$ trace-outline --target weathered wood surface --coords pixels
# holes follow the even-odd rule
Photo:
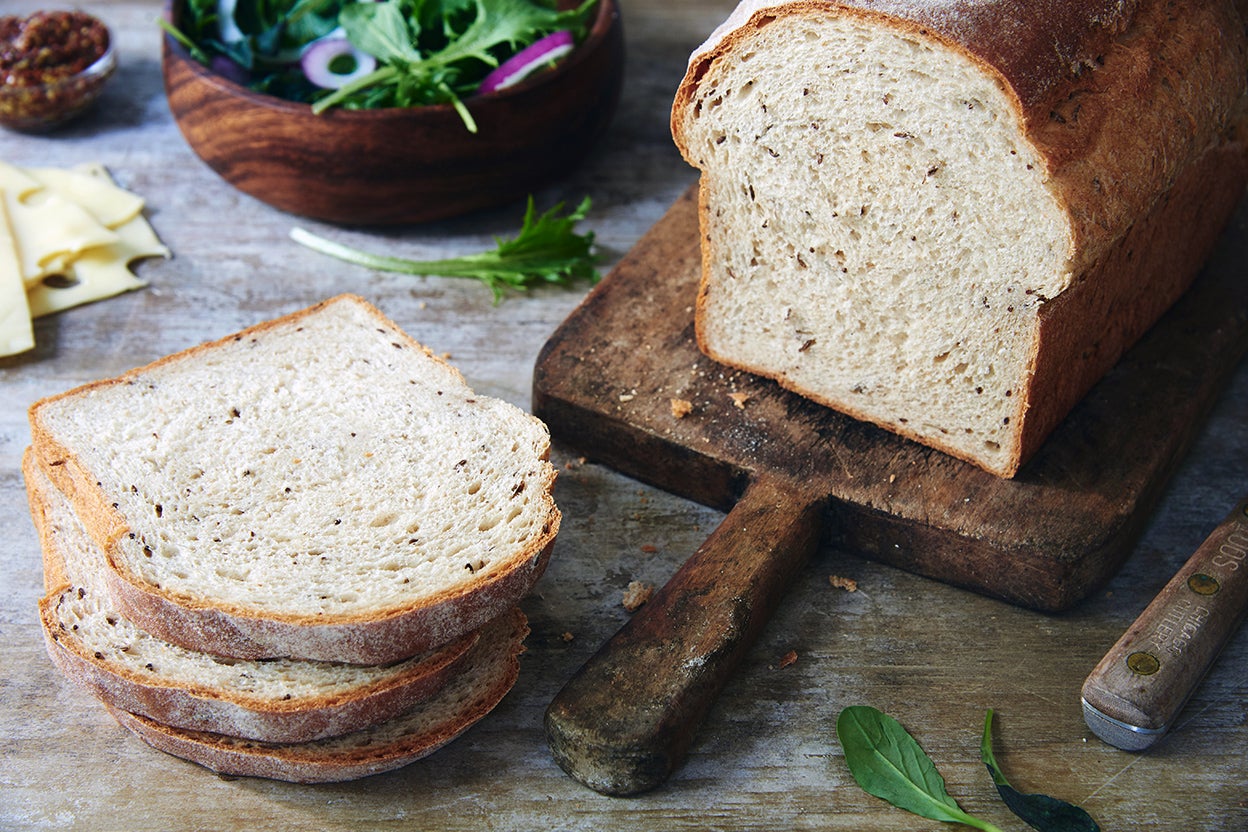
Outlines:
[[[1205,270],[1199,281],[1078,405],[1016,477],[1007,480],[807,401],[772,382],[721,367],[699,353],[688,312],[695,302],[700,271],[696,189],[690,188],[547,342],[536,367],[533,408],[557,436],[591,458],[679,495],[726,509],[744,482],[767,476],[798,484],[829,497],[833,540],[846,550],[1043,611],[1063,611],[1097,588],[1122,562],[1197,425],[1248,348],[1248,286],[1241,277],[1248,242],[1230,238],[1225,252]],[[673,413],[673,401],[684,402],[688,412]]]
[[[826,515],[830,541],[847,551],[1047,612],[1063,611],[1100,587],[1130,551],[1191,436],[1248,346],[1248,292],[1239,265],[1246,254],[1236,239],[1187,294],[1077,407],[1016,477],[1008,481],[816,405],[748,373],[724,372],[699,352],[688,320],[700,273],[696,189],[689,189],[547,342],[535,369],[533,408],[555,435],[590,458],[673,493],[732,510],[708,542],[561,692],[546,715],[551,746],[564,769],[602,792],[625,795],[652,787],[677,763],[695,723],[773,607],[808,547],[794,543],[819,536]],[[766,518],[759,517],[754,492],[764,490]],[[637,664],[655,668],[647,675],[628,673]]]
[[[26,509],[18,461],[29,436],[24,409],[36,399],[345,291],[362,293],[430,348],[447,353],[476,388],[528,408],[537,352],[586,292],[545,289],[492,306],[487,289],[464,281],[376,274],[323,258],[287,242],[294,220],[228,187],[189,152],[169,117],[160,82],[155,0],[84,2],[118,30],[123,66],[97,112],[74,128],[46,138],[0,133],[0,158],[20,164],[67,164],[97,159],[148,200],[150,220],[176,256],[140,267],[151,288],[40,322],[34,354],[0,361],[0,691],[0,829],[204,829],[702,829],[937,830],[945,825],[914,818],[860,792],[846,770],[833,731],[836,713],[847,704],[872,704],[902,719],[935,758],[961,805],[1011,831],[1026,829],[1001,806],[977,757],[984,708],[998,710],[997,758],[1016,786],[1081,802],[1110,830],[1248,830],[1248,633],[1236,634],[1168,737],[1144,754],[1123,753],[1100,742],[1083,724],[1077,694],[1090,670],[1244,492],[1248,492],[1248,367],[1240,365],[1121,571],[1086,601],[1062,615],[1032,612],[824,547],[813,556],[706,718],[682,766],[660,789],[636,798],[609,798],[586,789],[559,770],[545,744],[541,715],[565,682],[628,617],[620,598],[630,580],[662,584],[720,523],[720,512],[639,483],[557,446],[562,473],[556,494],[566,518],[549,570],[525,606],[533,627],[518,686],[494,713],[453,745],[405,770],[337,787],[301,787],[255,780],[227,780],[151,750],[119,729],[92,698],[66,684],[45,656],[35,610],[42,580],[35,534]],[[593,196],[591,220],[612,266],[695,180],[668,137],[667,108],[689,51],[731,10],[732,0],[623,0],[629,75],[613,132],[582,168],[536,195],[541,204]],[[310,227],[361,246],[424,258],[476,250],[515,230],[522,205],[425,227],[383,232]],[[858,580],[854,594],[829,586],[830,573]],[[5,0],[4,13],[33,10],[36,0]],[[1231,234],[1248,235],[1242,212]]]

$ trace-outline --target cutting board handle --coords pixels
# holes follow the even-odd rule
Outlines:
[[[828,497],[805,486],[763,476],[754,480],[715,531],[658,592],[577,672],[547,708],[545,723],[548,743],[556,761],[570,776],[606,795],[636,794],[657,787],[680,764],[702,718],[778,604],[792,580],[818,544]]]

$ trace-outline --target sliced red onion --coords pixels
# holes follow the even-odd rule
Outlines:
[[[305,75],[312,84],[327,89],[337,89],[356,79],[373,71],[376,67],[376,58],[354,47],[346,38],[336,37],[326,37],[311,43],[304,52],[300,60],[301,67]],[[340,71],[339,63],[344,64],[347,71]]]
[[[241,85],[246,85],[250,80],[250,75],[247,69],[227,56],[221,55],[214,55],[210,60],[209,66],[211,70],[221,76]]]
[[[218,0],[217,7],[217,17],[218,33],[223,44],[230,45],[244,41],[246,38],[235,22],[234,15],[238,0]]]
[[[536,41],[507,60],[485,77],[477,90],[478,94],[488,94],[511,86],[519,82],[538,69],[561,58],[573,50],[574,44],[572,33],[567,30],[559,30]]]

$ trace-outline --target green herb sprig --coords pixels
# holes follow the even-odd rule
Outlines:
[[[587,196],[569,215],[559,216],[564,207],[563,202],[539,215],[530,196],[519,235],[511,239],[496,238],[497,248],[482,253],[447,259],[424,261],[373,254],[323,238],[301,228],[293,228],[289,235],[297,242],[322,253],[369,268],[412,275],[476,278],[491,288],[495,304],[501,302],[507,289],[522,291],[532,286],[541,284],[570,285],[577,280],[597,281],[600,277],[595,267],[597,256],[594,252],[594,232],[579,234],[574,231],[575,224],[586,217],[592,202]]]
[[[966,813],[948,793],[942,776],[918,743],[895,719],[869,706],[853,706],[843,709],[838,717],[836,729],[850,773],[865,791],[897,807],[932,820],[963,824],[987,832],[1002,832],[999,828],[987,821]],[[991,727],[992,713],[988,710],[981,745],[981,757],[1007,806],[1019,817],[1040,832],[1099,832],[1099,827],[1087,812],[1078,807],[1044,795],[1023,795],[1009,786],[992,753]]]

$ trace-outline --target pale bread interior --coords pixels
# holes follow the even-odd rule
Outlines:
[[[288,620],[372,617],[446,597],[534,556],[552,538],[558,515],[550,495],[555,473],[547,460],[550,435],[539,421],[506,402],[474,394],[457,371],[399,332],[366,304],[344,297],[308,315],[279,320],[264,330],[157,363],[117,381],[40,404],[33,419],[98,485],[103,503],[113,503],[124,532],[104,546],[114,568],[128,579],[180,601]]]
[[[112,603],[101,577],[106,566],[101,552],[88,535],[67,500],[33,464],[24,468],[30,490],[42,504],[45,529],[45,562],[63,584],[47,599],[58,642],[82,656],[93,656],[97,664],[113,673],[151,685],[184,689],[197,695],[225,699],[268,710],[297,710],[308,705],[338,701],[419,673],[422,665],[439,666],[463,653],[476,638],[467,638],[404,661],[378,666],[292,659],[253,661],[226,658],[183,648],[154,637],[130,622]]]
[[[818,13],[789,13],[737,32],[727,55],[710,62],[689,104],[677,116],[677,132],[687,158],[703,171],[705,281],[696,323],[703,349],[720,361],[765,375],[816,400],[994,468],[1006,468],[1017,451],[1017,425],[1032,352],[1039,305],[1071,284],[1071,226],[1046,182],[1046,164],[1024,136],[1015,105],[998,80],[960,51],[918,32],[887,25],[867,15]]]

